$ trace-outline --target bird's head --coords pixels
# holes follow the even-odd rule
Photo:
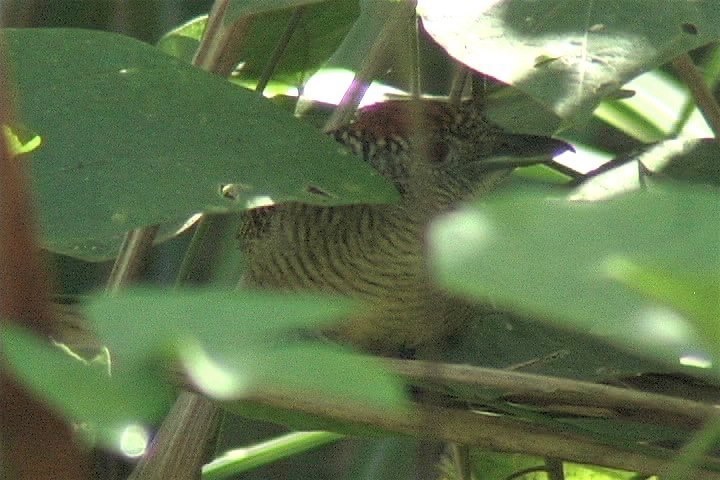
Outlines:
[[[359,111],[356,121],[334,132],[335,138],[367,161],[381,174],[393,182],[405,200],[424,202],[429,199],[447,205],[475,193],[480,193],[491,188],[516,167],[549,161],[554,155],[573,149],[569,144],[549,137],[509,133],[488,121],[482,114],[477,104],[468,102],[456,108],[440,101],[425,100],[415,101],[393,100],[369,106]]]

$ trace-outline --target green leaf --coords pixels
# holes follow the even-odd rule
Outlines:
[[[219,480],[243,473],[250,470],[314,449],[343,438],[342,435],[330,432],[316,431],[318,432],[294,432],[249,447],[230,450],[203,467],[202,480]]]
[[[553,198],[546,194],[507,193],[439,219],[430,232],[431,262],[439,283],[454,291],[482,301],[490,300],[502,306],[609,339],[676,364],[680,355],[709,347],[702,342],[697,318],[682,318],[678,310],[657,302],[617,281],[617,273],[613,270],[620,260],[674,274],[684,271],[716,282],[720,268],[720,254],[717,247],[720,236],[720,195],[710,191],[675,188],[659,192],[641,191],[603,202],[584,202]]]
[[[210,395],[225,398],[239,398],[255,390],[265,388],[297,395],[325,396],[349,402],[367,403],[385,408],[397,408],[404,401],[404,393],[399,381],[385,371],[377,360],[359,355],[338,347],[311,340],[299,331],[315,328],[348,316],[355,304],[346,298],[321,295],[272,293],[263,291],[201,291],[169,292],[137,290],[113,298],[101,297],[89,305],[88,312],[96,321],[99,333],[107,341],[112,352],[128,364],[142,365],[151,359],[170,353],[180,358],[196,385]]]
[[[187,63],[191,63],[206,27],[207,23],[207,14],[193,19],[175,28],[164,34],[162,38],[157,42],[156,46],[162,51],[180,59]]]
[[[130,358],[142,358],[178,345],[192,339],[222,355],[232,355],[234,351],[263,345],[270,347],[290,340],[292,332],[304,328],[318,327],[348,315],[355,304],[346,298],[323,295],[297,294],[282,294],[263,291],[208,290],[169,291],[149,289],[133,289],[115,297],[99,296],[91,301],[87,307],[88,315],[96,320],[96,326],[101,337],[106,340],[113,351],[120,351]],[[129,331],[141,331],[143,335],[130,335]]]
[[[91,259],[113,256],[120,235],[131,228],[168,221],[194,212],[240,210],[270,199],[277,202],[291,200],[328,204],[387,201],[396,195],[391,186],[358,158],[341,152],[336,143],[267,101],[216,76],[203,72],[136,40],[108,32],[62,29],[3,30],[17,91],[17,102],[25,124],[44,138],[43,146],[34,154],[33,173],[46,240],[51,250]],[[236,185],[223,193],[223,185]]]
[[[666,271],[648,266],[635,264],[625,259],[619,259],[609,266],[609,274],[619,282],[661,303],[668,304],[696,320],[696,325],[704,338],[720,352],[720,330],[717,325],[717,321],[720,316],[720,279],[717,274],[713,274],[704,276],[676,270]]]
[[[499,2],[480,2],[419,0],[418,7],[425,27],[432,37],[454,57],[473,68],[519,88],[550,107],[564,119],[587,118],[602,99],[616,91],[629,80],[643,72],[651,70],[687,51],[712,42],[720,36],[720,11],[713,2],[664,2],[661,14],[647,15],[658,8],[657,0],[605,0],[598,2],[587,0],[511,0]]]
[[[311,75],[318,70],[338,46],[350,28],[358,13],[358,6],[356,0],[331,0],[303,6],[299,22],[288,42],[284,54],[273,72],[273,80],[300,89]],[[242,52],[241,66],[232,77],[233,81],[243,84],[255,84],[266,66],[295,12],[295,8],[267,9],[267,1],[251,6],[260,9],[254,15]],[[159,48],[188,62],[192,59],[207,22],[207,17],[203,16],[195,19],[167,33],[158,43]]]
[[[275,391],[298,392],[320,399],[329,398],[350,404],[369,405],[386,410],[394,410],[402,406],[406,396],[400,380],[385,370],[380,360],[373,357],[353,353],[335,345],[316,342],[269,349],[258,356],[253,375],[255,384],[266,386]],[[236,350],[236,363],[239,365],[245,355]]]
[[[89,424],[102,442],[111,446],[117,446],[118,436],[123,428],[134,422],[155,422],[170,404],[173,395],[172,388],[153,371],[148,370],[131,372],[127,370],[115,372],[109,377],[106,370],[89,364],[64,352],[20,328],[7,326],[0,333],[4,356],[16,376],[49,404],[73,420]]]

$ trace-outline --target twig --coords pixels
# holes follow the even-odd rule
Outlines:
[[[127,480],[152,479],[198,479],[200,470],[196,460],[206,458],[209,446],[208,442],[202,440],[210,437],[214,434],[220,413],[216,405],[209,401],[197,401],[198,395],[193,392],[184,391],[180,394],[149,448],[153,461],[141,461]],[[169,451],[167,445],[172,447]]]
[[[550,480],[565,480],[564,467],[563,461],[555,458],[547,458],[545,462],[547,475]]]
[[[116,293],[133,282],[138,274],[147,258],[159,228],[159,227],[156,225],[132,230],[125,235],[107,282],[106,291],[112,294]]]
[[[468,445],[461,445],[454,442],[451,446],[452,455],[457,475],[456,475],[459,480],[472,480],[472,464]]]
[[[686,53],[675,58],[672,62],[672,66],[678,76],[688,87],[694,98],[699,109],[708,123],[714,134],[716,139],[720,142],[720,106],[709,89],[703,76],[697,68],[688,54]]]
[[[699,428],[719,414],[718,408],[712,405],[689,400],[636,390],[555,377],[465,365],[443,364],[439,368],[429,369],[423,361],[385,359],[392,371],[421,384],[442,385],[445,391],[453,385],[470,386],[504,392],[502,398],[529,405],[542,405],[575,406],[599,410],[611,410],[629,415],[631,411],[645,418],[652,418],[657,422],[662,421],[669,425],[687,428]]]
[[[254,20],[254,15],[249,15],[238,18],[228,27],[226,15],[228,10],[229,0],[216,0],[208,18],[206,29],[194,58],[192,64],[204,70],[224,76],[230,75],[238,63],[239,56]]]
[[[330,132],[349,122],[372,81],[381,70],[382,66],[386,59],[386,48],[389,42],[396,36],[399,29],[403,27],[403,22],[407,20],[408,12],[408,5],[401,2],[396,5],[395,10],[388,17],[376,39],[360,66],[351,84],[345,93],[338,106],[334,111],[324,126],[323,131]]]
[[[456,106],[460,105],[461,100],[470,71],[469,67],[457,61],[454,64],[454,70],[449,93],[449,104]]]
[[[259,78],[255,89],[258,94],[262,95],[281,59],[288,45],[300,22],[305,11],[305,6],[295,8],[292,14],[287,26],[281,37],[275,47],[264,69]]]
[[[419,17],[415,16],[411,31],[410,32],[410,44],[412,48],[410,56],[411,63],[410,74],[410,89],[411,97],[415,99],[419,99],[422,93],[422,77],[420,55],[420,22]],[[417,2],[412,2],[414,6]]]
[[[612,446],[579,434],[511,418],[485,415],[469,411],[418,405],[413,410],[396,412],[332,401],[326,398],[302,397],[267,391],[255,395],[247,401],[239,402],[240,406],[247,403],[308,414],[334,422],[341,421],[359,428],[378,428],[385,431],[475,446],[488,450],[556,458],[577,463],[584,463],[650,474],[665,471],[673,462],[674,452],[657,448],[630,449]],[[690,477],[711,480],[720,480],[720,464],[712,459],[704,458],[705,465],[695,468],[702,471],[702,476]],[[435,420],[429,424],[423,420],[429,416]]]

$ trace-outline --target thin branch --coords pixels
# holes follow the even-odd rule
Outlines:
[[[629,416],[633,413],[643,418],[652,418],[657,423],[688,428],[699,428],[719,414],[716,406],[685,399],[635,390],[562,378],[465,365],[443,364],[438,368],[430,369],[422,361],[385,359],[385,361],[393,371],[421,385],[426,384],[440,385],[446,391],[454,386],[472,386],[478,389],[489,389],[503,392],[502,399],[528,405],[539,405],[539,409],[549,405],[611,411]]]
[[[159,227],[156,225],[132,230],[126,234],[120,248],[112,270],[107,281],[106,292],[113,294],[118,292],[132,283],[137,277],[149,255],[151,249]]]
[[[345,93],[339,104],[324,126],[323,131],[329,132],[349,123],[369,86],[374,78],[379,74],[387,58],[387,46],[400,32],[408,18],[408,5],[404,3],[398,3],[393,13],[389,15],[375,41],[367,53],[350,86]]]
[[[716,139],[720,142],[720,106],[714,97],[707,84],[702,74],[697,68],[689,55],[686,53],[675,58],[672,62],[672,66],[678,76],[688,87],[694,98],[697,105],[703,116],[708,123],[714,134]]]
[[[470,71],[469,67],[459,62],[455,61],[454,64],[454,69],[449,94],[449,104],[456,106],[460,105],[461,100]]]
[[[294,10],[286,28],[281,37],[278,41],[265,67],[258,80],[256,91],[259,95],[262,95],[289,44],[289,43],[299,24],[305,11],[305,6],[300,6]]]
[[[420,36],[421,32],[420,25],[420,19],[416,14],[410,33],[410,44],[412,47],[410,54],[411,67],[410,70],[410,89],[411,97],[415,99],[419,99],[422,93],[422,82],[420,42]],[[416,1],[411,3],[416,6]]]
[[[220,411],[213,402],[203,398],[204,401],[198,401],[198,396],[195,392],[182,391],[148,449],[152,454],[149,458],[153,461],[141,461],[127,480],[154,479],[161,480],[170,478],[178,480],[199,478],[200,467],[197,460],[206,458],[210,446],[206,439],[213,437],[219,419]]]
[[[407,411],[389,411],[341,402],[334,402],[325,398],[301,397],[297,395],[266,391],[258,394],[232,408],[236,409],[247,403],[308,414],[324,419],[346,422],[349,426],[378,428],[385,431],[475,446],[488,450],[556,458],[577,463],[583,463],[650,474],[666,471],[673,462],[675,452],[657,448],[632,449],[616,447],[576,433],[507,417],[486,415],[470,411],[418,405]],[[703,465],[695,468],[702,471],[702,477],[689,475],[694,478],[703,478],[709,480],[720,480],[720,462],[705,457]],[[433,418],[433,423],[424,422],[425,418]]]
[[[565,480],[564,467],[564,461],[554,458],[547,458],[545,462],[547,475],[550,480]]]
[[[213,4],[212,8],[208,16],[204,32],[197,50],[192,61],[192,64],[210,72],[212,70],[208,67],[212,64],[211,59],[211,51],[216,47],[216,43],[222,35],[223,23],[227,9],[229,5],[229,0],[216,0]]]
[[[229,0],[216,0],[208,18],[206,29],[194,58],[192,64],[204,70],[218,74],[225,77],[230,75],[237,65],[249,31],[254,20],[254,15],[248,15],[237,18],[228,26],[227,16]]]
[[[472,464],[470,454],[470,450],[468,445],[461,445],[454,442],[451,446],[452,455],[455,466],[456,476],[458,480],[472,480]]]

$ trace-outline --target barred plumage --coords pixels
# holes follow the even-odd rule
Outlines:
[[[244,282],[246,286],[287,290],[320,290],[356,297],[364,302],[364,308],[356,317],[330,330],[328,334],[375,352],[394,353],[441,340],[456,331],[470,316],[470,307],[436,288],[431,281],[425,263],[424,231],[432,218],[470,195],[491,189],[503,180],[513,168],[511,161],[488,168],[483,163],[499,150],[502,155],[547,160],[553,152],[569,148],[562,142],[542,137],[508,134],[486,121],[473,104],[456,110],[442,103],[429,101],[415,102],[393,101],[372,106],[360,112],[357,121],[335,132],[334,137],[395,183],[401,195],[400,203],[388,205],[358,205],[323,207],[291,203],[247,211],[240,236],[242,247],[248,259],[248,268]]]

